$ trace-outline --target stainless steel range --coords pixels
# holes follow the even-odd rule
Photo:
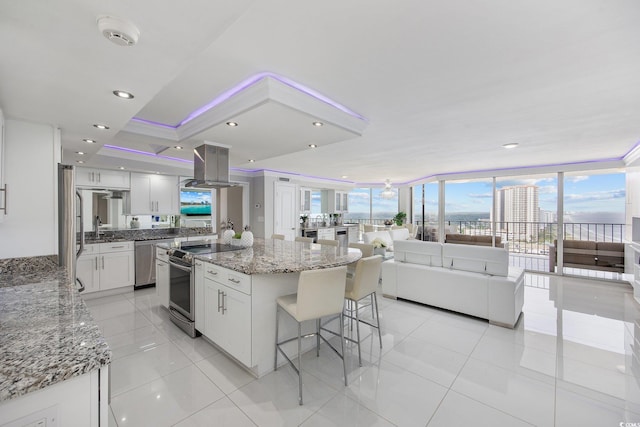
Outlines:
[[[178,248],[168,250],[170,275],[169,288],[169,308],[171,321],[185,331],[192,339],[198,335],[195,329],[195,296],[194,281],[193,256],[196,255],[239,250],[244,248],[217,243],[195,242],[191,242],[182,245]]]

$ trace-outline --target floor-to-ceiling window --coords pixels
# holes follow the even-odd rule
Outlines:
[[[368,222],[371,216],[371,193],[370,188],[353,188],[348,194],[348,206],[349,212],[344,215],[345,222],[364,224]]]
[[[393,192],[394,195],[385,197],[383,193],[384,189],[380,188],[371,188],[371,222],[374,224],[384,224],[384,221],[392,220],[394,216],[398,213],[398,195],[397,190]]]
[[[549,265],[550,247],[557,238],[557,202],[558,198],[557,173],[496,178],[495,221],[496,234],[509,248],[511,264],[528,270],[541,271],[549,271]]]
[[[445,234],[481,235],[492,236],[491,217],[493,197],[493,178],[484,179],[451,181],[445,181]]]
[[[412,207],[413,217],[407,220],[418,226],[416,238],[424,240],[432,240],[437,241],[436,231],[438,226],[438,182],[430,182],[413,187],[412,196]],[[424,223],[425,230],[424,237],[422,232]],[[424,207],[423,204],[423,190],[424,192]]]
[[[625,211],[626,201],[625,174],[620,171],[583,171],[564,174],[563,220],[564,240],[565,244],[563,273],[570,274],[584,275],[601,278],[616,278],[618,274],[623,272],[624,262],[622,256],[624,252],[622,244],[625,238]],[[576,251],[575,245],[582,245],[586,251],[595,244],[600,252],[587,260],[590,265],[580,268],[584,259],[580,258],[580,254],[567,253]],[[619,245],[620,256],[613,255]],[[591,243],[570,243],[576,241],[587,241]],[[607,243],[606,247],[599,243]],[[616,245],[607,245],[612,242]]]

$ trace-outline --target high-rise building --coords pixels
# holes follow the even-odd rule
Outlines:
[[[535,239],[537,235],[537,226],[535,223],[539,222],[539,208],[538,187],[534,185],[524,185],[507,187],[498,190],[496,196],[496,207],[495,218],[499,229],[504,232],[508,232],[519,239]]]

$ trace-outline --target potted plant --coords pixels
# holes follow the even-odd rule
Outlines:
[[[301,223],[303,228],[308,228],[308,215],[302,214],[304,215],[300,215],[300,221]]]
[[[393,219],[396,225],[400,226],[403,225],[404,221],[406,220],[407,214],[404,212],[401,211],[397,213]]]
[[[375,238],[371,243],[374,247],[374,254],[377,255],[381,255],[384,257],[386,254],[386,245],[385,241],[379,238]]]
[[[234,246],[242,246],[241,240],[242,236],[241,233],[235,233],[232,237],[231,241],[231,245]]]

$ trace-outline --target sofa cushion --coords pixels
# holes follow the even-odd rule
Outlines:
[[[454,234],[445,234],[445,243],[461,244],[465,244],[483,246],[493,246],[493,237],[489,235],[476,235]],[[495,238],[495,247],[502,247],[503,245],[501,242],[501,237],[497,236]]]
[[[624,268],[624,243],[612,242],[597,242],[596,261],[596,266],[615,268]]]
[[[596,256],[595,256],[597,245],[598,244],[594,241],[564,240],[563,245],[564,245],[563,258],[564,265],[573,264],[589,265],[596,266]]]
[[[363,242],[371,244],[376,238],[378,238],[385,242],[387,250],[392,250],[393,246],[393,240],[388,230],[383,230],[381,231],[369,232],[363,233]]]
[[[432,266],[442,267],[442,244],[438,242],[430,242],[415,240],[398,240],[394,242],[394,258],[396,262],[402,262]]]
[[[406,240],[410,238],[410,234],[408,229],[403,227],[404,228],[393,229],[389,230],[389,234],[390,234],[393,241],[400,240]]]
[[[445,244],[443,247],[443,267],[457,270],[484,273],[492,275],[504,276],[508,276],[509,260],[508,250],[501,248],[459,244]]]

